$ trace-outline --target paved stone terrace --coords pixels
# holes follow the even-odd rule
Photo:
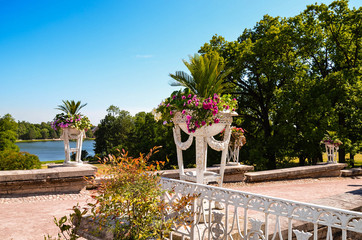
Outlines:
[[[57,229],[53,221],[53,216],[58,218],[71,212],[70,209],[79,202],[83,206],[91,200],[89,191],[85,191],[78,194],[69,194],[41,195],[25,197],[5,198],[0,198],[0,240],[34,240],[43,239],[44,235],[49,234],[55,237],[57,234]],[[281,198],[305,202],[314,202],[324,198],[349,192],[355,192],[362,189],[362,177],[346,178],[335,178],[305,179],[286,181],[255,183],[230,183],[224,184],[224,187]]]

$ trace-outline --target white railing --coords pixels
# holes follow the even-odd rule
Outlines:
[[[306,240],[311,239],[315,240],[319,239],[334,240],[338,239],[347,240],[351,239],[353,240],[362,239],[362,213],[351,211],[293,201],[217,187],[193,183],[177,180],[162,178],[161,182],[163,189],[172,191],[172,193],[166,193],[165,199],[169,201],[179,200],[181,196],[189,194],[196,194],[199,196],[190,209],[195,213],[186,225],[175,225],[171,239],[250,239],[254,240],[261,239],[289,239]]]

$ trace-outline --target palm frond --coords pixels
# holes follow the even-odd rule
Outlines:
[[[183,86],[188,88],[194,93],[200,96],[205,97],[211,96],[215,93],[222,94],[229,86],[225,82],[225,78],[231,73],[231,69],[225,69],[225,66],[222,61],[223,59],[216,53],[201,55],[196,54],[189,57],[189,61],[183,60],[185,65],[192,75],[190,75],[182,71],[178,71],[174,74],[168,75],[175,80],[169,84],[172,86]]]
[[[63,111],[64,113],[74,115],[79,113],[80,109],[81,109],[88,104],[86,103],[81,105],[81,101],[74,102],[76,101],[72,100],[70,101],[68,100],[62,100],[63,104],[58,106],[56,109]]]

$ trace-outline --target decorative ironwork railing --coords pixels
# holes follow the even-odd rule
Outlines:
[[[261,239],[289,239],[306,240],[311,239],[315,240],[319,239],[334,240],[338,239],[347,240],[353,240],[362,239],[362,213],[351,211],[287,200],[255,194],[212,186],[204,185],[172,179],[162,178],[161,183],[164,190],[171,190],[171,193],[166,193],[164,198],[168,201],[176,201],[184,195],[191,194],[197,194],[198,198],[194,201],[192,205],[188,210],[195,213],[189,220],[186,225],[179,224],[175,224],[171,239],[246,239],[256,240]]]

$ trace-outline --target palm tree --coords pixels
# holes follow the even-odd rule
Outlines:
[[[62,111],[67,114],[74,115],[79,113],[80,109],[87,105],[87,103],[82,105],[81,106],[81,101],[79,101],[75,102],[74,100],[68,101],[67,99],[66,101],[62,100],[63,104],[62,105],[58,105],[58,108],[55,108]]]
[[[192,57],[190,55],[190,62],[183,60],[184,63],[189,70],[191,75],[183,71],[178,71],[174,74],[168,74],[176,81],[169,83],[173,86],[182,86],[186,87],[190,89],[192,93],[196,94],[201,97],[207,97],[211,96],[215,93],[219,94],[224,93],[227,89],[228,85],[224,81],[227,76],[231,73],[232,69],[225,69],[222,56],[221,58],[218,53],[214,52],[215,53],[199,56],[201,55],[196,54]]]

